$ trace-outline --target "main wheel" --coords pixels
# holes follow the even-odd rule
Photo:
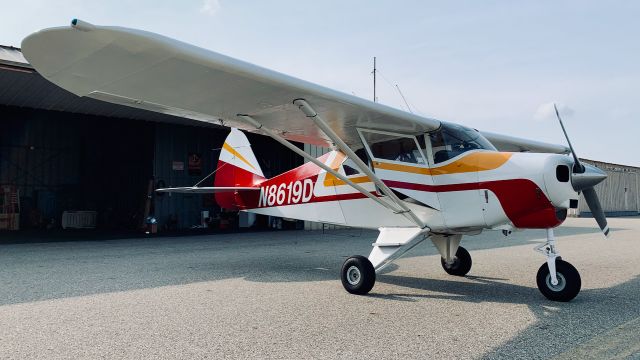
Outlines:
[[[443,268],[448,274],[458,276],[464,276],[470,271],[472,264],[472,260],[471,256],[467,250],[461,246],[459,246],[455,256],[452,263],[447,263],[445,259],[441,257],[441,264]]]
[[[341,272],[341,280],[344,287],[349,293],[361,295],[367,294],[374,286],[376,277],[375,270],[371,262],[365,256],[354,256],[347,258],[342,267]]]
[[[556,275],[558,282],[557,286],[552,284],[550,272],[547,263],[544,263],[539,269],[537,275],[537,286],[543,295],[550,300],[555,301],[567,302],[576,297],[581,288],[581,279],[578,271],[571,264],[560,259],[556,259]]]

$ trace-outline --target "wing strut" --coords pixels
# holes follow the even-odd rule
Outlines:
[[[238,116],[256,128],[280,143],[297,154],[310,161],[324,170],[335,176],[366,196],[388,209],[396,213],[402,214],[406,217],[407,212],[401,209],[397,209],[389,203],[384,201],[361,186],[353,182],[345,176],[330,167],[289,142],[281,136],[269,129],[262,126],[262,124],[248,115],[238,114]],[[407,217],[410,221],[415,222],[411,217]]]
[[[328,125],[312,107],[303,99],[297,99],[292,102],[298,106],[300,110],[318,126],[340,149],[343,152],[371,179],[372,179],[378,188],[395,203],[410,220],[421,228],[428,226],[396,196],[393,192],[353,151]]]

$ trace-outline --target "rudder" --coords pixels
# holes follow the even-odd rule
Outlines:
[[[215,175],[214,186],[219,187],[252,187],[257,185],[266,180],[258,162],[254,154],[248,139],[244,133],[235,128],[231,128],[231,131],[225,140],[219,158]],[[228,193],[216,193],[215,198],[218,204],[225,209],[237,209],[236,194],[232,192]]]

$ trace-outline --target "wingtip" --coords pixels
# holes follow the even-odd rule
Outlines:
[[[83,31],[90,31],[95,29],[95,25],[92,24],[75,18],[71,20],[71,27],[78,30]]]

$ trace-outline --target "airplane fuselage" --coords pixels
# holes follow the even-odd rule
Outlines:
[[[578,197],[567,178],[561,177],[572,165],[572,159],[563,155],[523,153],[510,153],[480,150],[469,152],[436,166],[398,164],[392,161],[373,160],[372,166],[380,178],[403,198],[406,203],[434,232],[449,233],[464,233],[477,232],[483,229],[550,228],[558,226],[566,218],[566,211]],[[224,208],[234,208],[260,214],[357,227],[376,229],[382,227],[399,227],[412,225],[405,217],[390,212],[341,180],[310,162],[271,179],[255,178],[252,185],[259,187],[260,191],[215,194],[217,200]],[[318,158],[342,174],[347,174],[346,156],[337,151],[333,151]],[[377,196],[381,196],[367,176],[358,173],[347,176]],[[252,178],[247,172],[244,177]]]

